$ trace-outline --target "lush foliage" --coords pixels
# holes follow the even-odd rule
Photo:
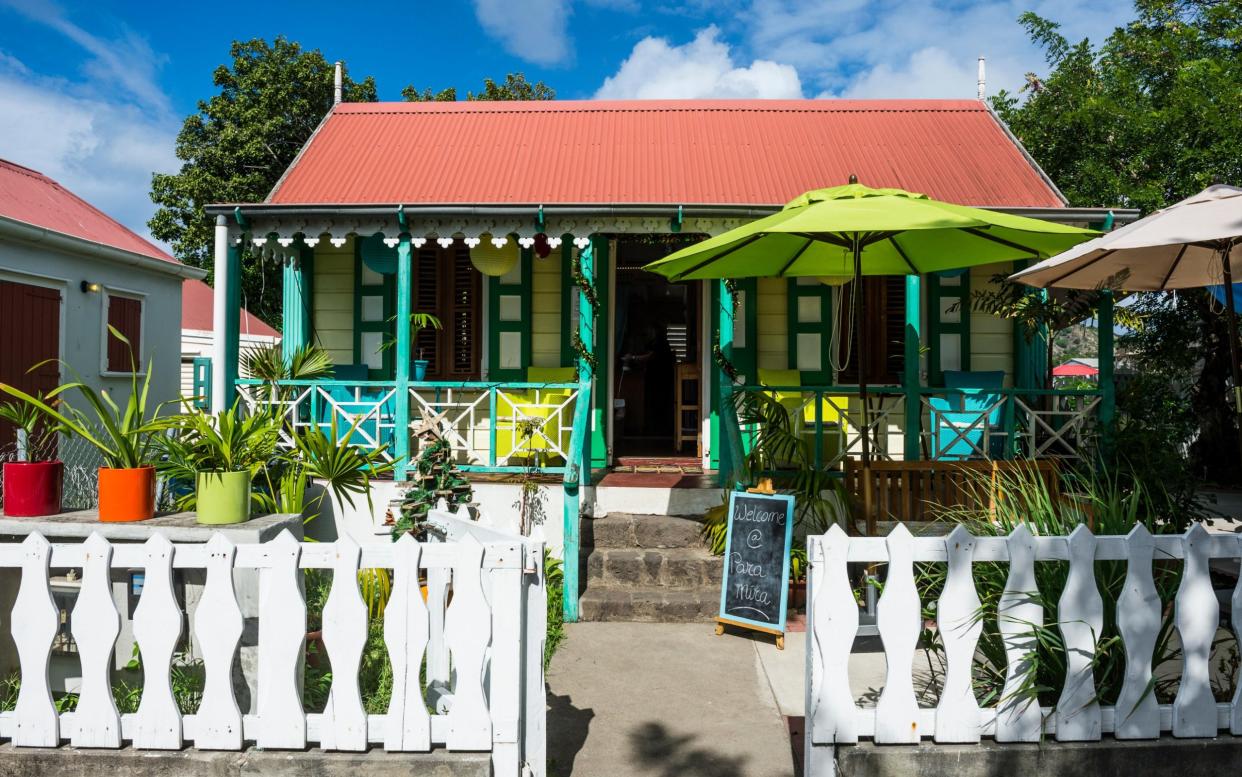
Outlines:
[[[468,101],[553,100],[556,96],[554,90],[541,81],[531,84],[521,72],[507,74],[503,82],[498,84],[492,78],[485,78],[483,90],[477,93],[468,91],[465,98]],[[402,89],[402,97],[407,101],[456,101],[458,97],[456,87],[450,87],[434,92],[429,88],[419,90],[411,84]]]
[[[565,638],[563,604],[564,606],[564,578],[562,561],[545,548],[543,562],[547,604],[547,625],[544,649],[544,669],[548,667],[552,657]]]
[[[0,383],[0,390],[36,409],[61,431],[74,435],[95,448],[102,456],[105,466],[112,468],[136,468],[150,465],[154,462],[155,436],[161,427],[155,418],[164,404],[152,406],[149,402],[149,390],[152,371],[148,370],[140,383],[137,364],[128,339],[109,324],[108,331],[129,349],[132,368],[130,375],[130,390],[123,409],[113,400],[108,389],[97,390],[83,381],[68,363],[56,360],[77,379],[59,386],[44,397],[31,395],[7,384]],[[89,413],[75,405],[55,400],[72,391],[90,409]]]
[[[312,380],[331,376],[333,363],[327,351],[319,345],[308,344],[298,349],[286,360],[282,345],[278,344],[254,345],[242,351],[240,359],[242,373],[245,377],[273,384],[285,380]]]
[[[210,269],[213,265],[213,220],[204,213],[204,205],[214,202],[254,202],[264,200],[333,104],[333,66],[319,50],[305,50],[297,43],[280,36],[269,42],[259,38],[231,43],[230,62],[216,68],[211,78],[217,93],[198,104],[196,112],[187,117],[177,138],[176,153],[183,165],[176,174],[153,174],[151,198],[159,207],[148,224],[154,237],[171,245],[176,256],[188,264]],[[263,263],[248,248],[242,258],[242,295],[249,310],[268,322],[280,322],[280,263]],[[347,73],[344,80],[344,100],[352,102],[375,101],[377,91],[372,77],[355,82]]]
[[[1190,195],[1217,181],[1242,182],[1242,114],[1234,108],[1242,101],[1242,4],[1212,0],[1136,0],[1136,19],[1119,28],[1099,46],[1065,39],[1055,22],[1029,13],[1020,19],[1035,42],[1044,49],[1050,72],[1044,77],[1028,74],[1027,99],[1002,91],[992,102],[998,113],[1074,205],[1135,207],[1147,213]],[[1186,290],[1171,300],[1162,295],[1141,294],[1135,308],[1146,317],[1144,329],[1118,343],[1140,373],[1158,365],[1162,355],[1176,350],[1174,363],[1188,366],[1160,389],[1169,404],[1187,402],[1194,421],[1192,433],[1179,438],[1160,436],[1178,424],[1167,425],[1151,439],[1166,450],[1188,445],[1196,472],[1219,482],[1236,482],[1241,465],[1236,454],[1235,421],[1224,390],[1229,368],[1226,323],[1201,290]],[[1122,402],[1121,410],[1140,426],[1146,402],[1131,407]]]

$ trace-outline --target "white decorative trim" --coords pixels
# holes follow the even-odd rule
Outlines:
[[[558,236],[554,237],[549,235],[547,239],[548,244],[550,249],[554,249],[559,248],[562,242],[562,238]]]
[[[581,250],[585,249],[590,243],[590,237],[575,237],[573,242],[576,247]]]
[[[386,246],[390,248],[396,248],[400,241],[400,237],[384,237],[383,241]]]
[[[455,242],[455,238],[451,237],[441,237],[437,238],[437,243],[443,248],[447,249]]]
[[[473,238],[469,237],[462,239],[468,248],[472,249],[478,246],[481,242],[481,237],[477,237]],[[447,247],[447,245],[443,247]]]
[[[498,249],[504,247],[509,242],[507,236],[500,236],[496,237],[492,237],[491,241],[492,245]]]
[[[304,237],[303,240],[304,244],[308,247],[313,248],[322,240],[318,237]]]
[[[330,238],[330,242],[334,247],[339,248],[343,247],[348,240],[348,236],[344,236],[338,237],[334,236]]]
[[[269,238],[265,235],[263,236],[252,236],[252,244],[257,247],[261,247],[265,245]]]
[[[520,246],[525,249],[529,249],[532,248],[535,242],[535,237],[520,237],[518,240]]]
[[[411,239],[412,246],[416,249],[421,248],[427,241],[427,239],[423,237],[415,237]]]
[[[277,241],[282,248],[289,248],[294,241],[294,237],[289,236],[287,237],[278,237]]]

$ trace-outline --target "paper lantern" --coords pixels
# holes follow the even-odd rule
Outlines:
[[[470,257],[472,265],[482,274],[493,277],[503,276],[513,269],[519,261],[519,247],[515,242],[506,238],[493,238],[489,233],[480,236],[478,245],[470,249]]]
[[[552,249],[549,243],[547,234],[542,232],[535,235],[533,248],[536,256],[541,259],[545,258],[550,255]]]

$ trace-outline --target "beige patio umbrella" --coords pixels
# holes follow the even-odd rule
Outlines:
[[[1235,409],[1239,419],[1239,444],[1242,449],[1242,371],[1237,320],[1232,283],[1231,260],[1242,255],[1242,188],[1216,184],[1195,195],[1105,235],[1083,243],[1010,276],[1011,280],[1042,288],[1053,287],[1087,289],[1112,287],[1130,291],[1158,291],[1201,287],[1224,284],[1231,354]]]

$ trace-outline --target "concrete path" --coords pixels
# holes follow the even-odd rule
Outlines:
[[[554,657],[548,672],[548,774],[561,777],[794,777],[794,761],[789,732],[757,654],[758,639],[732,633],[716,637],[712,623],[672,624],[607,622],[569,624],[567,640]]]

